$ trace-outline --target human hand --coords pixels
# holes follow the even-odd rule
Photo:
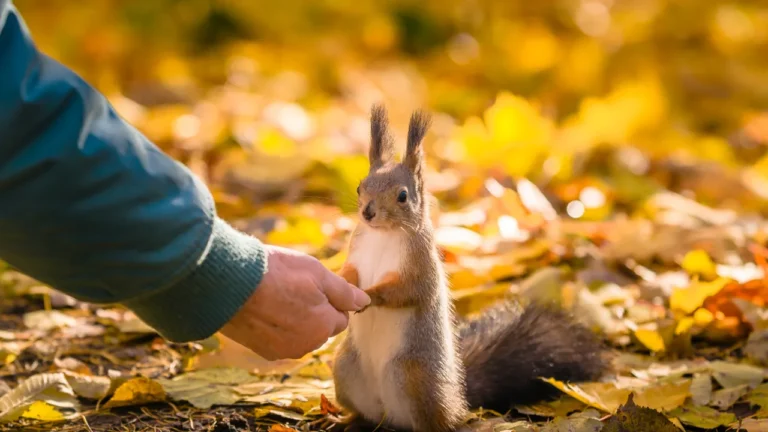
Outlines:
[[[291,358],[296,359],[322,346],[329,338],[338,334],[348,326],[348,312],[362,309],[371,301],[367,294],[327,269],[314,257],[289,249],[273,246],[266,246],[268,269],[257,289],[240,310],[221,330],[224,335],[243,345],[268,360]]]

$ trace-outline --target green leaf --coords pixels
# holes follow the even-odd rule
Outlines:
[[[712,397],[713,387],[710,373],[698,373],[693,377],[690,389],[692,401],[695,405],[708,405]]]
[[[500,423],[493,426],[493,432],[536,432],[537,428],[529,422],[521,421],[516,421],[514,422],[510,422]]]
[[[712,408],[703,406],[687,405],[676,409],[669,413],[669,416],[678,418],[683,424],[705,429],[711,429],[730,424],[736,420],[735,414],[729,413],[723,413]]]
[[[524,406],[518,406],[514,409],[521,414],[526,415],[533,415],[543,417],[551,417],[566,416],[575,411],[583,410],[586,407],[584,403],[570,396],[564,396],[560,398],[552,401],[543,401],[537,404]]]
[[[760,385],[751,391],[745,398],[752,406],[757,406],[762,408],[754,415],[759,418],[764,418],[768,417],[768,383]]]
[[[712,394],[712,399],[710,403],[711,406],[724,410],[728,409],[737,401],[749,391],[749,386],[745,384],[739,386],[721,389]]]
[[[186,401],[198,408],[205,409],[215,405],[230,405],[240,400],[242,396],[235,391],[235,387],[258,379],[243,369],[235,368],[210,368],[183,374],[171,379],[158,380],[169,396],[175,400]]]
[[[755,388],[763,381],[765,374],[763,369],[755,366],[744,364],[721,361],[715,361],[710,364],[710,367],[713,372],[713,376],[723,388],[728,388],[746,385],[750,388]]]
[[[599,415],[597,410],[592,409],[579,413],[574,414],[568,417],[560,417],[556,418],[542,429],[542,432],[599,432],[603,429],[603,424],[598,418]]]

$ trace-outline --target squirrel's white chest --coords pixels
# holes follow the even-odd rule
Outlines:
[[[406,398],[401,397],[398,387],[392,385],[387,368],[391,361],[403,348],[413,311],[409,309],[394,309],[373,307],[360,314],[351,314],[349,330],[360,356],[361,366],[368,381],[368,392],[365,398],[370,400],[358,400],[361,409],[370,419],[382,414],[382,409],[395,419],[406,422],[410,421],[410,409]],[[408,264],[404,261],[406,249],[405,239],[402,233],[386,233],[370,230],[359,234],[360,238],[356,240],[356,249],[347,260],[357,268],[360,288],[366,289],[374,285],[390,272],[400,272],[401,267]]]
[[[359,288],[367,289],[381,280],[389,272],[399,272],[402,263],[402,259],[405,252],[404,235],[399,232],[385,232],[369,229],[360,233],[356,242],[356,246],[347,260],[357,269],[359,278]]]

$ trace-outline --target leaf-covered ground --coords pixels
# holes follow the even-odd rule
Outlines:
[[[426,107],[436,114],[428,140],[429,188],[437,199],[433,216],[459,314],[474,314],[503,297],[553,299],[602,336],[613,351],[614,371],[597,383],[549,383],[562,391],[561,399],[504,413],[478,412],[470,422],[491,421],[495,431],[768,431],[768,221],[768,55],[768,9],[755,2],[641,0],[528,2],[454,1],[351,2],[154,0],[110,1],[16,0],[39,46],[98,86],[130,122],[209,183],[223,218],[268,242],[297,248],[320,257],[331,270],[339,269],[354,221],[355,188],[367,169],[368,108],[373,101],[385,101],[400,139],[412,109]],[[267,363],[219,336],[193,344],[168,344],[123,308],[79,303],[8,268],[0,269],[0,430],[113,431],[171,431],[320,430],[338,413],[328,366],[338,338],[303,360]]]

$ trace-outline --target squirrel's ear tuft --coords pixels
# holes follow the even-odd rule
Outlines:
[[[416,175],[420,176],[424,161],[424,157],[422,147],[422,142],[431,124],[431,117],[426,113],[422,111],[415,111],[410,120],[407,141],[406,153],[404,158],[403,163],[408,169]]]
[[[394,158],[394,140],[389,131],[388,116],[385,106],[374,104],[371,110],[371,143],[369,153],[370,168],[373,170],[390,161]]]

